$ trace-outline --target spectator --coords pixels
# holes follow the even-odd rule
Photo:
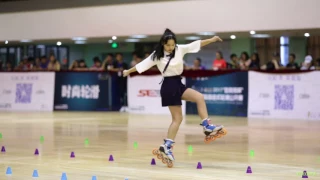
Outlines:
[[[47,70],[48,69],[48,65],[49,63],[46,57],[47,56],[43,56],[41,57],[40,66],[41,70]]]
[[[289,69],[296,69],[296,70],[300,69],[298,64],[295,62],[296,57],[295,54],[291,53],[289,56],[289,62],[286,67]]]
[[[248,65],[247,67],[246,64],[250,64],[246,62],[249,60],[249,56],[247,52],[243,51],[240,56],[239,62],[240,68],[241,69],[248,69]]]
[[[283,66],[280,62],[280,54],[278,53],[274,53],[273,56],[273,58],[260,68],[268,71],[270,71],[277,70],[282,68]]]
[[[82,59],[78,61],[79,63],[78,69],[77,67],[76,70],[81,71],[87,71],[88,69],[88,68],[86,64],[84,59]]]
[[[78,66],[79,68],[79,64],[78,60],[74,60],[72,64],[70,65],[69,70],[77,70]]]
[[[201,65],[201,61],[202,61],[199,57],[197,58],[193,61],[193,67],[192,65],[190,69],[193,70],[205,70],[205,67]]]
[[[6,64],[6,66],[4,70],[5,71],[10,72],[8,71],[13,71],[14,69],[12,63],[9,61],[7,61]]]
[[[126,107],[127,105],[127,100],[126,96],[127,88],[127,77],[123,77],[122,75],[123,70],[128,69],[128,65],[123,60],[123,55],[121,53],[117,53],[116,56],[116,61],[117,59],[115,70],[119,71],[118,72],[118,80],[120,97],[121,105]]]
[[[230,57],[230,63],[227,63],[227,68],[230,69],[240,69],[240,67],[237,55],[235,54],[231,54]]]
[[[107,55],[102,65],[102,66],[105,71],[115,72],[118,71],[114,68],[117,66],[116,62],[113,61],[113,54],[110,53],[108,54]]]
[[[216,58],[213,62],[213,69],[215,70],[222,69],[226,69],[227,67],[226,61],[223,59],[223,55],[221,51],[217,51],[216,54]]]
[[[91,70],[99,71],[103,70],[101,62],[99,58],[98,57],[94,57],[93,62],[94,60],[94,65],[89,69]]]
[[[307,55],[305,58],[304,62],[302,63],[301,70],[315,70],[315,68],[314,64],[315,64],[312,57],[313,56]]]
[[[130,66],[133,67],[137,64],[141,62],[142,60],[142,56],[136,53],[134,53],[133,57],[133,61],[132,59]]]
[[[260,69],[260,61],[259,54],[257,53],[253,53],[251,57],[251,59],[248,59],[245,64],[247,68],[248,67],[250,69]]]
[[[49,59],[48,70],[51,71],[60,71],[60,64],[57,60],[54,55],[50,55]]]
[[[27,71],[32,70],[33,66],[31,62],[31,58],[29,58],[26,56],[24,56],[22,62],[21,66],[23,67],[20,67],[20,70]]]

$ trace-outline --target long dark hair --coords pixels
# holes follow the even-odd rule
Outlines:
[[[160,40],[155,49],[154,53],[152,57],[153,60],[158,59],[156,60],[160,60],[160,58],[164,57],[164,44],[166,44],[170,39],[174,40],[174,41],[176,45],[177,41],[175,34],[169,29],[166,29]],[[172,59],[175,55],[175,48],[172,53],[170,55],[170,59]]]

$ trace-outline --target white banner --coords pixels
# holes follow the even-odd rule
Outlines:
[[[170,115],[170,111],[169,111],[168,107],[162,107],[161,98],[160,92],[161,84],[158,84],[162,81],[163,77],[161,75],[151,76],[142,76],[138,75],[140,76],[128,77],[128,100],[129,112],[133,113],[144,114],[161,114]],[[182,111],[183,115],[185,115],[186,109],[186,102],[182,100]],[[185,78],[183,78],[181,82],[185,84]]]
[[[317,71],[311,72],[288,74],[271,74],[249,71],[249,84],[248,117],[291,119],[313,119],[320,120],[320,72]]]
[[[15,73],[7,72],[5,73],[0,73],[0,83],[1,81],[0,90],[0,111],[53,111],[54,96],[55,72],[27,72]]]

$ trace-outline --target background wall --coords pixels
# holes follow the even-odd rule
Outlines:
[[[10,40],[33,39],[46,39],[67,38],[79,36],[90,37],[98,37],[118,35],[119,36],[127,36],[137,34],[146,34],[148,35],[161,34],[165,28],[169,27],[175,30],[176,33],[190,33],[206,31],[222,32],[245,31],[255,30],[259,31],[264,30],[271,30],[316,28],[320,28],[320,21],[317,20],[318,14],[319,0],[270,0],[266,1],[246,0],[200,0],[192,1],[185,1],[161,2],[154,3],[104,6],[68,9],[50,10],[31,12],[9,13],[0,15],[0,41]],[[38,27],[45,27],[46,31],[38,31]]]

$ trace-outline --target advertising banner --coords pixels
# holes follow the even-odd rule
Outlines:
[[[9,72],[4,73],[0,73],[0,81],[2,85],[0,87],[0,111],[53,111],[54,86],[55,78],[54,72],[23,72],[19,73]]]
[[[198,91],[203,94],[205,99],[209,115],[234,116],[246,117],[248,104],[247,100],[248,96],[248,72],[236,72],[217,76],[197,78],[187,78],[187,86]],[[191,102],[187,102],[186,107],[187,107],[186,112],[188,114],[196,114],[198,113],[196,104]]]
[[[144,114],[161,114],[170,115],[170,111],[169,111],[168,107],[162,107],[160,91],[161,87],[161,84],[158,84],[162,81],[163,77],[160,75],[150,76],[146,76],[138,75],[140,76],[128,77],[128,100],[129,112],[133,113]],[[185,114],[185,110],[186,104],[183,100],[182,102],[182,113]],[[182,79],[182,83],[185,83],[185,79]]]
[[[111,90],[110,86],[111,82],[110,77],[107,73],[101,72],[56,72],[55,92],[54,97],[54,110],[64,110],[87,111],[108,111],[111,105]]]
[[[258,72],[253,72],[249,71],[249,98],[248,117],[268,118],[291,119],[316,119],[320,120],[320,92],[319,94],[320,86],[320,72],[316,71],[312,72],[297,73],[289,74],[270,74]]]

